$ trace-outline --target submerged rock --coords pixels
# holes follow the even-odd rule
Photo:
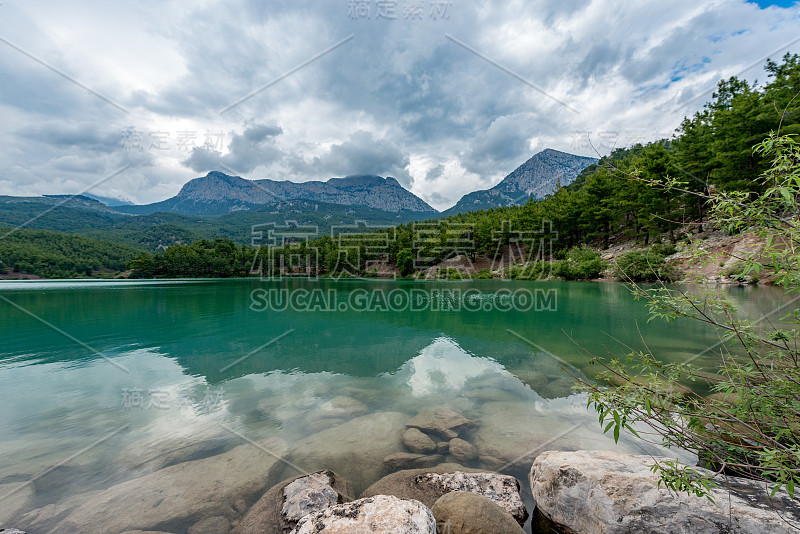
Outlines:
[[[574,387],[576,383],[576,380],[570,377],[561,377],[550,381],[540,387],[537,391],[537,393],[546,399],[553,399],[567,397],[575,393]]]
[[[329,469],[341,475],[351,482],[356,493],[362,490],[386,472],[383,461],[387,456],[403,450],[401,439],[407,415],[399,412],[378,412],[356,418],[318,433],[313,434],[295,444],[289,458],[293,464],[309,470],[320,470]],[[287,464],[283,470],[283,478],[297,474],[296,470]]]
[[[478,457],[478,451],[471,443],[459,438],[453,438],[449,443],[449,453],[457,460],[464,462],[468,462]]]
[[[521,534],[525,532],[513,517],[489,498],[470,492],[455,491],[447,494],[438,499],[432,508],[439,532],[451,534]]]
[[[472,399],[482,402],[494,401],[507,402],[516,402],[521,400],[519,396],[510,391],[494,387],[482,387],[465,392],[465,396]]]
[[[91,483],[94,474],[98,472],[97,466],[89,466],[83,465],[79,462],[74,463],[70,461],[49,466],[31,481],[37,502],[51,502],[65,495],[72,495],[79,493]]]
[[[302,517],[310,513],[321,511],[331,506],[353,500],[354,496],[348,481],[331,471],[320,471],[285,480],[273,487],[253,505],[235,530],[236,534],[283,534],[291,531]]]
[[[407,448],[413,452],[423,454],[437,451],[437,443],[427,435],[417,428],[409,428],[402,434],[402,442]]]
[[[436,523],[432,512],[420,502],[386,495],[378,495],[335,506],[320,512],[305,516],[291,533],[296,534],[351,534],[365,532],[373,532],[399,534],[436,534]]]
[[[440,463],[444,460],[444,456],[439,454],[433,455],[428,455],[400,452],[388,456],[382,461],[388,470],[393,471],[400,469],[410,469],[417,468],[432,467]]]
[[[633,446],[621,442],[616,444],[610,435],[606,435],[591,425],[579,425],[570,420],[539,411],[529,403],[488,402],[481,409],[482,423],[472,437],[472,444],[479,450],[481,455],[502,462],[494,469],[504,469],[511,465],[528,468],[538,454],[548,449],[570,450],[585,449],[597,449],[620,450],[624,452],[634,452]],[[487,467],[493,466],[487,462]]]
[[[267,439],[251,444],[242,445],[220,455],[174,465],[139,478],[118,484],[98,494],[76,508],[53,529],[55,534],[81,532],[119,532],[138,529],[144,530],[175,529],[211,516],[237,514],[232,507],[239,499],[251,500],[261,492],[287,449],[286,443],[278,439]]]
[[[606,534],[638,532],[646,534],[668,532],[676,534],[787,534],[794,531],[789,524],[800,522],[800,503],[780,494],[770,499],[764,483],[727,476],[728,493],[725,478],[719,478],[720,487],[712,490],[713,504],[705,498],[673,493],[659,485],[660,476],[651,472],[654,459],[649,456],[639,456],[610,452],[580,451],[572,452],[551,451],[540,454],[530,470],[530,482],[534,499],[543,515],[571,532],[596,532]],[[668,458],[656,458],[658,462]]]
[[[337,396],[319,406],[315,413],[321,418],[335,418],[350,419],[357,416],[364,415],[368,410],[366,405],[362,402],[351,397],[343,396]]]
[[[6,524],[10,522],[33,507],[34,501],[34,492],[32,484],[25,482],[13,484],[0,484],[0,515],[0,524]]]
[[[115,478],[128,478],[145,475],[178,463],[199,459],[221,453],[230,436],[220,434],[220,429],[203,427],[195,434],[188,436],[170,436],[165,438],[158,436],[148,436],[137,440],[122,449],[113,461],[112,465],[119,467],[120,471],[115,474]]]
[[[327,429],[345,422],[345,419],[337,418],[324,418],[310,421],[304,425],[308,431],[313,433],[320,432]]]
[[[229,534],[231,530],[231,523],[226,517],[220,516],[214,516],[200,521],[188,529],[188,534]]]
[[[444,437],[448,440],[455,438],[464,430],[475,427],[476,423],[449,407],[440,407],[442,408],[425,409],[405,424],[409,427],[417,428],[428,433],[434,433]]]
[[[85,493],[70,496],[57,502],[32,510],[21,517],[16,523],[31,532],[49,532],[73,510],[93,497],[103,493],[103,489]]]

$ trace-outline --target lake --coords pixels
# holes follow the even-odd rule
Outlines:
[[[398,438],[410,418],[447,406],[475,422],[463,435],[481,455],[462,464],[514,474],[525,484],[533,457],[550,449],[610,449],[636,453],[660,451],[626,436],[618,446],[601,431],[583,396],[572,391],[573,375],[592,377],[596,374],[575,342],[598,354],[608,350],[620,357],[641,345],[640,333],[657,356],[667,361],[691,361],[711,370],[717,361],[719,337],[713,330],[695,322],[649,322],[644,303],[634,301],[625,286],[606,283],[512,282],[508,281],[426,282],[365,280],[236,280],[112,281],[29,281],[0,283],[0,389],[3,395],[0,429],[0,526],[23,526],[35,516],[49,527],[90,493],[180,462],[204,458],[267,438],[281,438],[287,445],[286,461],[270,474],[269,485],[311,469],[330,468],[352,481],[357,494],[386,473],[382,458],[405,450]],[[766,287],[729,288],[743,313],[756,319],[792,301],[778,289]],[[64,506],[47,522],[34,514],[16,525],[1,524],[12,517],[56,503]],[[455,461],[445,454],[437,462]],[[176,525],[177,532],[191,525]]]

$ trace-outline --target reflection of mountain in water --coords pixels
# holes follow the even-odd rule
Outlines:
[[[566,371],[558,361],[545,354],[527,354],[525,360],[513,361],[517,366],[513,371],[492,358],[475,356],[449,337],[442,336],[435,339],[416,356],[404,363],[396,372],[389,375],[405,384],[413,397],[439,396],[444,398],[462,395],[483,400],[528,401],[566,397],[573,393],[572,387],[575,383],[575,376],[584,378],[581,372],[571,367]]]
[[[462,391],[468,380],[490,375],[501,374],[509,374],[502,366],[493,360],[486,358],[478,358],[465,351],[452,339],[445,337],[441,337],[436,339],[429,345],[420,351],[419,355],[405,362],[396,374],[404,380],[411,389],[412,395],[416,397],[430,395],[434,393],[452,393]]]

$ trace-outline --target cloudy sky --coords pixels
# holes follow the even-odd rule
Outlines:
[[[227,0],[142,0],[138,2],[3,0],[0,11],[0,194],[25,195],[90,192],[145,204],[174,195],[186,181],[214,169],[247,177],[302,181],[354,174],[390,175],[438,209],[449,207],[468,191],[490,187],[536,152],[548,147],[583,155],[671,135],[683,116],[702,108],[719,78],[733,75],[764,81],[763,60],[800,50],[800,5],[793,1],[695,0],[503,0]]]

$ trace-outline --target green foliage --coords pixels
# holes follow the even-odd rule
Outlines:
[[[485,268],[477,272],[474,276],[475,279],[490,279],[495,278],[495,277],[494,273],[489,269]]]
[[[599,278],[606,267],[606,263],[601,258],[600,253],[587,247],[575,247],[568,252],[564,260],[555,261],[553,267],[553,274],[566,280],[586,280]]]
[[[667,264],[665,255],[658,251],[663,250],[652,246],[651,250],[631,251],[624,254],[617,258],[613,265],[614,274],[625,281],[640,282],[648,282],[661,281],[668,282],[673,281],[679,278],[680,274],[674,269]]]
[[[70,202],[58,207],[36,198],[20,202],[12,197],[0,197],[0,226],[13,227],[27,223],[32,228],[58,231],[111,241],[154,252],[174,244],[189,244],[203,239],[210,240],[217,238],[229,239],[238,244],[251,243],[254,225],[274,224],[278,227],[285,227],[287,220],[293,220],[300,226],[315,228],[320,236],[330,235],[332,226],[354,226],[359,221],[365,221],[374,226],[389,226],[419,218],[420,214],[412,212],[391,213],[360,206],[345,206],[307,201],[292,201],[268,206],[258,211],[237,211],[218,216],[190,216],[173,213],[158,213],[147,215],[130,215],[85,208],[82,203]]]
[[[414,261],[415,259],[412,250],[408,248],[402,248],[397,254],[396,262],[397,268],[401,276],[408,277],[414,273]]]
[[[553,264],[556,262],[546,262],[539,261],[535,262],[531,262],[515,264],[506,270],[506,277],[517,280],[541,280],[549,278],[553,275]]]
[[[6,235],[0,242],[0,274],[4,274],[9,270],[25,273],[45,278],[68,278],[93,276],[100,272],[117,272],[123,270],[125,265],[139,252],[134,248],[109,242],[51,231],[23,229],[12,230],[8,229],[0,229],[0,235]]]
[[[464,276],[461,271],[455,268],[441,268],[436,270],[435,275],[434,273],[433,278],[438,279],[456,280],[460,280],[464,278]]]
[[[187,245],[174,245],[157,254],[142,253],[128,265],[133,277],[156,278],[195,277],[212,277],[221,278],[248,275],[255,259],[256,249],[238,245],[228,239],[216,239],[212,241],[203,240]]]
[[[710,494],[711,488],[717,486],[711,475],[700,472],[688,466],[682,465],[676,460],[668,460],[660,463],[656,461],[651,467],[651,471],[660,474],[659,487],[663,484],[666,487],[676,493],[682,492],[701,497],[705,496],[710,502],[716,504]]]
[[[625,361],[595,358],[591,361],[600,367],[600,378],[619,386],[608,389],[584,382],[589,400],[604,420],[613,419],[603,430],[633,431],[637,424],[647,425],[664,446],[694,451],[703,466],[713,471],[765,481],[776,492],[784,489],[792,499],[800,480],[800,353],[798,347],[800,312],[796,311],[784,318],[793,328],[765,325],[742,316],[723,291],[710,288],[698,294],[688,294],[664,286],[648,290],[632,284],[633,295],[647,302],[652,318],[699,320],[718,329],[723,340],[719,368],[708,370],[686,363],[664,363],[651,352],[630,353]],[[800,269],[798,217],[800,213],[800,148],[793,137],[776,135],[758,144],[754,152],[768,158],[772,165],[760,176],[761,192],[757,195],[725,190],[711,195],[713,221],[733,229],[752,228],[771,243],[764,251],[747,256],[742,264],[752,271],[768,268],[777,274],[777,282],[794,294],[800,291]],[[676,462],[655,464],[663,484],[676,491],[709,496],[712,479]],[[700,395],[701,389],[710,389],[715,395]]]

